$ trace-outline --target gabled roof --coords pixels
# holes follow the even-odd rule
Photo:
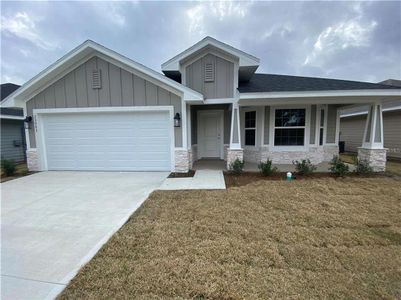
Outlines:
[[[287,92],[310,91],[324,91],[347,90],[366,90],[401,89],[398,87],[382,84],[365,82],[342,80],[322,78],[293,76],[272,74],[254,74],[248,82],[240,82],[238,89],[241,93],[252,93],[275,92]]]
[[[231,55],[239,58],[239,67],[259,66],[260,62],[259,58],[244,52],[229,45],[215,39],[209,36],[208,36],[203,39],[189,48],[180,53],[169,60],[162,64],[162,71],[178,71],[180,66],[180,62],[190,56],[207,47],[214,47],[218,49]]]
[[[16,84],[10,83],[3,83],[5,84],[1,84],[0,89],[1,87],[0,95],[1,93],[1,100],[5,99],[5,98],[16,90],[21,86]]]
[[[183,94],[183,100],[203,100],[203,95],[147,67],[103,46],[90,40],[88,40],[83,43],[68,53],[27,82],[1,102],[2,107],[17,107],[22,105],[22,102],[29,100],[33,93],[34,93],[42,87],[47,85],[55,78],[84,59],[89,57],[94,54],[99,56],[99,54],[116,61],[127,67],[128,69],[131,68]]]

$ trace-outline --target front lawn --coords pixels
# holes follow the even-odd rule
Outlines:
[[[147,299],[266,299],[271,298],[298,299],[345,298],[373,299],[382,298],[401,299],[401,186],[399,181],[386,177],[362,179],[357,177],[344,179],[322,178],[314,180],[276,181],[258,181],[245,186],[231,188],[226,191],[156,191],[150,197],[121,229],[78,274],[60,296],[61,299],[112,299],[116,298]]]
[[[401,161],[395,160],[387,160],[386,165],[386,175],[393,176],[401,176]],[[353,164],[355,163],[355,159],[357,155],[352,153],[343,153],[345,154],[340,154],[340,158],[345,162],[352,164]]]

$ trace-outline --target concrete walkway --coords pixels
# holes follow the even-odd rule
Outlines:
[[[226,189],[223,173],[221,170],[196,170],[194,177],[178,178],[167,178],[159,188],[161,190],[183,190],[206,189]]]
[[[25,299],[33,300],[40,299],[52,299],[65,287],[83,265],[91,259],[105,242],[124,224],[129,217],[143,202],[154,189],[158,188],[169,172],[42,172],[10,181],[1,184],[1,299],[10,299],[14,300]]]

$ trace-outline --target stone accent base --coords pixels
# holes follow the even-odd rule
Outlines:
[[[387,149],[372,149],[364,148],[360,147],[359,149],[358,147],[358,159],[367,161],[370,167],[372,167],[373,171],[376,172],[384,172],[386,168],[386,155]]]
[[[339,154],[339,150],[338,146],[335,145],[331,146],[318,147],[311,147],[306,151],[270,151],[269,147],[260,147],[259,157],[255,153],[252,158],[248,161],[246,157],[245,161],[255,162],[265,161],[268,159],[272,160],[273,163],[278,164],[292,164],[293,161],[298,160],[309,159],[313,164],[317,164],[326,161],[330,161],[334,156]],[[257,161],[255,159],[260,159]]]
[[[241,162],[244,158],[244,153],[243,149],[233,149],[227,148],[227,166],[226,164],[228,171],[230,168],[230,164],[236,160],[237,158],[241,160]]]
[[[181,150],[175,150],[175,172],[181,173],[185,173],[188,172],[192,164],[192,152],[187,150],[183,150],[179,149]]]
[[[39,162],[38,153],[36,148],[34,148],[26,150],[27,164],[28,170],[31,171],[39,171]]]

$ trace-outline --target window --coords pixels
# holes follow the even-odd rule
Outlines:
[[[248,146],[255,146],[256,136],[256,111],[247,111],[249,112],[245,112],[245,145]]]
[[[303,146],[305,138],[305,109],[275,109],[274,145],[276,146]]]
[[[323,145],[324,135],[324,131],[325,115],[323,107],[320,111],[320,119],[319,136],[319,145]]]
[[[213,82],[214,80],[214,64],[212,63],[206,63],[205,66],[205,76],[204,81],[207,82]]]

